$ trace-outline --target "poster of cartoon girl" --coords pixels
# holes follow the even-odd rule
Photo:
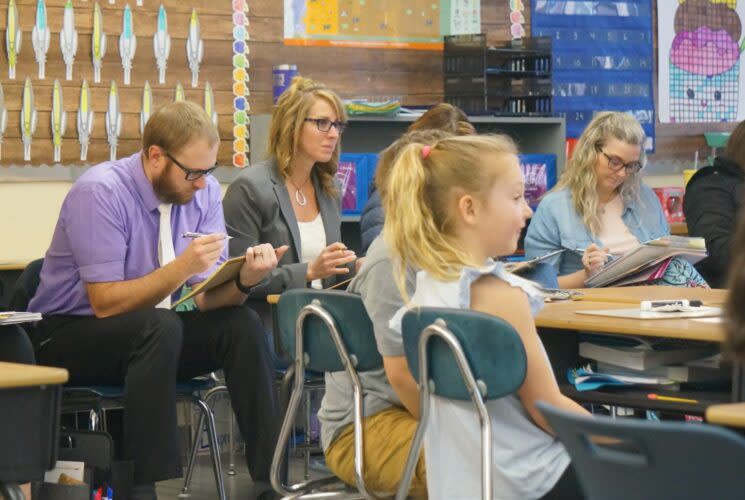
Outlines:
[[[735,0],[680,0],[665,2],[657,2],[658,14],[658,28],[659,66],[658,81],[660,122],[669,123],[736,122],[745,118],[745,106],[741,102],[741,96],[745,96],[745,72],[740,70],[740,62],[745,43],[742,20],[745,16],[745,8]],[[738,0],[742,5],[745,0]]]

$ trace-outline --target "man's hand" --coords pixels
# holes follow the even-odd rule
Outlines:
[[[240,283],[245,287],[250,287],[257,284],[269,273],[277,266],[278,262],[289,248],[287,244],[276,249],[270,244],[260,244],[247,249],[245,257],[245,262],[242,266],[240,272]]]
[[[202,273],[210,269],[217,261],[221,255],[226,241],[226,234],[214,233],[194,239],[184,251],[176,258],[187,272],[189,277]]]

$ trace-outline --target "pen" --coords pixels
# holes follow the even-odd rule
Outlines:
[[[585,254],[585,249],[578,248],[574,249],[569,248],[565,248],[565,250],[567,250],[583,255]],[[604,255],[606,255],[606,260],[612,260],[614,257],[612,253],[608,252]]]
[[[652,393],[647,395],[648,399],[653,400],[663,401],[684,403],[697,404],[699,401],[691,399],[675,397],[665,396],[660,395]]]
[[[195,232],[185,232],[181,234],[182,238],[186,238],[195,239],[204,236],[206,236],[206,234]],[[227,240],[234,238],[231,236],[225,235],[225,239],[229,239]]]

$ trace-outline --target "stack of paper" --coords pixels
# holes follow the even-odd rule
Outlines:
[[[35,322],[40,321],[42,317],[41,313],[21,312],[8,311],[4,312],[0,312],[0,325],[7,325],[23,323]]]

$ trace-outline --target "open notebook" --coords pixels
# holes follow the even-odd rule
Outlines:
[[[641,272],[671,257],[679,256],[686,259],[693,264],[706,257],[707,253],[704,238],[670,236],[660,238],[643,243],[616,259],[607,264],[598,272],[585,281],[585,286],[589,288],[614,285],[619,281]]]

